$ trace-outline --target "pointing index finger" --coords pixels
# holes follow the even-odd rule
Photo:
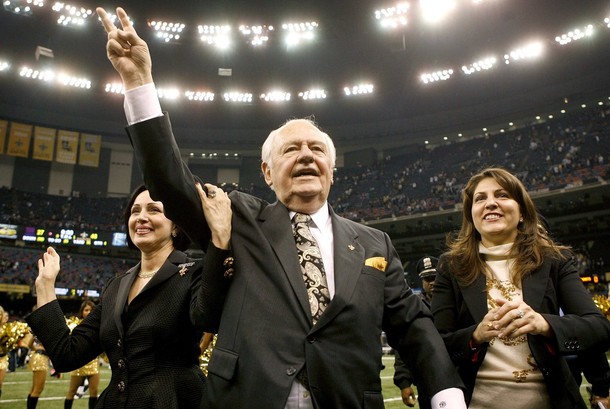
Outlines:
[[[100,7],[96,7],[96,11],[101,20],[106,32],[109,33],[114,30],[117,29],[111,21],[110,18],[104,9]]]

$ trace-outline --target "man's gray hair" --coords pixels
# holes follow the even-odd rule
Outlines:
[[[312,119],[308,118],[304,118],[300,119],[292,119],[287,121],[281,126],[279,128],[272,131],[267,138],[264,143],[261,150],[261,160],[270,167],[272,166],[272,158],[273,148],[275,145],[277,137],[281,134],[284,127],[298,121],[306,121],[317,129],[323,136],[325,140],[330,158],[330,165],[332,170],[335,166],[336,158],[336,149],[332,140],[329,135],[322,131]]]

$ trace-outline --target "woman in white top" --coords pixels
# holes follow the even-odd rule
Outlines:
[[[521,182],[508,171],[498,168],[489,168],[471,177],[463,191],[463,219],[458,236],[448,238],[449,251],[441,257],[432,302],[435,323],[467,387],[466,396],[470,409],[495,407],[512,408],[560,409],[587,408],[563,356],[594,350],[607,350],[610,345],[610,323],[601,313],[584,287],[568,248],[554,243],[541,223],[534,203]],[[558,315],[561,307],[566,316]]]

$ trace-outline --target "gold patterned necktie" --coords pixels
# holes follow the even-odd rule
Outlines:
[[[300,264],[307,290],[313,323],[314,326],[330,302],[330,294],[328,289],[326,275],[319,247],[313,236],[309,227],[311,216],[306,214],[296,213],[293,219],[293,230]]]

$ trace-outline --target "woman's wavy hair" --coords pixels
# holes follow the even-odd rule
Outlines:
[[[520,288],[523,278],[542,265],[545,255],[562,259],[567,258],[563,252],[569,248],[556,244],[551,238],[538,213],[535,205],[522,182],[515,176],[506,170],[498,167],[487,168],[471,177],[462,191],[463,208],[461,229],[457,235],[447,235],[447,243],[449,250],[446,257],[442,258],[448,266],[444,270],[452,273],[462,285],[471,285],[479,275],[489,271],[488,267],[479,251],[480,233],[476,230],[472,216],[473,197],[476,188],[483,179],[492,178],[507,191],[510,197],[518,203],[523,219],[517,226],[517,236],[508,256],[515,260],[511,273],[511,281]]]
[[[127,234],[127,243],[130,249],[139,250],[132,241],[129,234],[129,219],[131,215],[131,209],[138,195],[144,191],[148,190],[144,185],[140,185],[134,190],[126,207],[123,214],[124,224]],[[176,236],[171,235],[174,248],[181,251],[188,249],[191,242],[187,235],[177,226],[175,228]]]

